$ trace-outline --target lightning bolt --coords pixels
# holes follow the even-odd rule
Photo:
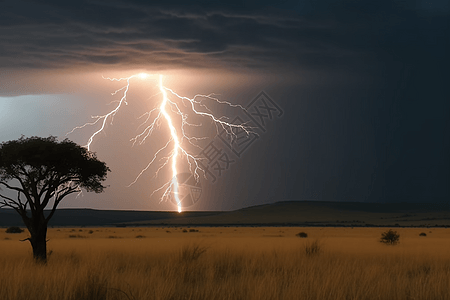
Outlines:
[[[182,150],[176,131],[174,127],[170,116],[166,110],[166,106],[168,101],[167,92],[164,88],[162,84],[162,74],[159,77],[159,87],[161,92],[163,96],[163,101],[160,107],[160,110],[166,120],[169,127],[170,128],[171,138],[174,142],[174,146],[172,158],[172,183],[173,193],[177,203],[178,212],[182,212],[181,204],[179,199],[178,190],[178,182],[176,177],[178,173],[176,164],[179,150]]]
[[[204,95],[198,94],[191,98],[181,96],[171,89],[163,86],[163,76],[158,74],[158,85],[162,100],[160,105],[142,115],[147,117],[140,127],[148,123],[152,116],[156,113],[156,117],[142,130],[142,132],[130,140],[133,144],[137,143],[142,144],[164,120],[170,131],[170,136],[166,144],[156,152],[151,160],[145,168],[139,173],[135,179],[128,187],[137,182],[141,175],[151,167],[157,159],[160,154],[172,144],[173,145],[169,155],[160,159],[165,161],[159,167],[155,173],[155,178],[160,171],[171,162],[172,179],[162,186],[154,191],[152,195],[157,192],[164,190],[161,201],[165,200],[172,194],[176,200],[178,212],[182,213],[182,206],[179,197],[179,184],[177,178],[178,172],[177,165],[179,157],[184,157],[189,166],[189,170],[193,174],[195,179],[199,181],[200,173],[206,178],[205,170],[200,167],[199,162],[202,158],[194,156],[190,153],[182,146],[184,141],[197,148],[202,149],[196,142],[208,137],[198,137],[188,136],[185,130],[186,126],[201,126],[201,124],[192,124],[188,122],[188,113],[181,109],[179,103],[183,104],[184,108],[190,108],[193,114],[210,119],[216,127],[217,134],[221,128],[230,136],[230,144],[236,136],[234,129],[239,129],[244,130],[246,134],[252,133],[251,127],[246,124],[233,124],[226,121],[226,117],[216,117],[204,102],[204,100],[210,100],[218,104],[240,109],[245,110],[241,105],[236,105],[226,101],[222,101],[214,97],[214,94]],[[113,123],[114,118],[122,106],[127,105],[127,94],[129,90],[131,78],[139,78],[143,80],[154,75],[144,73],[140,73],[124,78],[115,78],[103,77],[103,79],[119,82],[124,81],[126,85],[112,93],[112,96],[122,92],[121,100],[117,101],[117,106],[105,115],[92,116],[95,121],[73,128],[67,135],[79,129],[100,124],[99,128],[90,136],[85,146],[89,151],[96,135],[105,130],[107,122]],[[172,115],[178,116],[182,123],[177,130],[172,119]],[[177,102],[169,98],[169,94],[179,101]]]

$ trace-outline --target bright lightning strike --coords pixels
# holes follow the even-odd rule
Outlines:
[[[170,129],[171,137],[174,142],[174,147],[172,157],[172,183],[173,193],[177,203],[178,213],[182,211],[181,205],[178,194],[178,183],[176,175],[178,174],[177,169],[177,165],[176,167],[178,153],[181,149],[179,140],[175,129],[172,122],[171,118],[166,110],[166,105],[168,101],[167,92],[164,88],[162,84],[162,74],[159,77],[159,87],[161,92],[163,96],[163,101],[160,107],[161,112],[165,118]]]
[[[156,171],[155,176],[171,161],[172,179],[154,192],[154,193],[164,189],[163,195],[161,201],[168,198],[172,194],[176,200],[178,212],[182,212],[182,205],[179,198],[179,189],[177,163],[180,156],[184,157],[189,166],[189,170],[194,176],[198,181],[200,171],[205,175],[198,163],[201,159],[191,154],[182,146],[184,141],[193,146],[202,149],[194,142],[207,137],[191,137],[187,135],[185,130],[186,126],[201,126],[187,122],[188,113],[180,108],[176,101],[170,99],[168,93],[178,100],[178,103],[182,103],[184,108],[190,107],[191,112],[198,116],[209,118],[215,125],[218,133],[220,127],[230,136],[232,141],[235,136],[233,129],[240,129],[249,134],[251,129],[245,124],[232,124],[224,121],[225,117],[216,117],[204,102],[202,99],[213,101],[221,105],[224,105],[245,110],[242,106],[232,104],[226,101],[221,101],[211,95],[195,95],[192,99],[181,96],[172,90],[163,85],[163,76],[159,75],[158,85],[162,98],[161,104],[156,108],[141,116],[148,115],[143,125],[148,123],[154,113],[157,112],[156,116],[145,129],[131,140],[134,144],[140,140],[140,144],[144,143],[161,121],[164,120],[170,131],[170,136],[166,144],[156,152],[148,165],[141,171],[133,182],[129,186],[133,185],[148,168],[153,165],[159,155],[173,143],[172,149],[167,157],[161,158],[166,161]],[[89,138],[85,147],[89,150],[96,136],[104,130],[108,120],[112,124],[114,118],[119,110],[124,104],[127,105],[127,94],[129,90],[131,79],[136,78],[144,80],[152,75],[145,73],[140,73],[124,78],[102,78],[112,81],[125,81],[126,85],[111,94],[115,95],[122,91],[122,96],[115,108],[105,115],[91,117],[96,120],[74,128],[69,134],[77,129],[81,129],[87,126],[93,126],[100,123],[100,127]],[[172,119],[172,115],[177,116],[181,120],[181,124],[177,130]]]

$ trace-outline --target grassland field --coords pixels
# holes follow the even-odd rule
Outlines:
[[[450,299],[450,229],[440,228],[394,228],[400,235],[400,243],[395,246],[388,246],[379,242],[382,233],[389,228],[251,227],[162,227],[111,228],[102,227],[98,228],[50,228],[48,232],[48,250],[51,254],[46,266],[33,263],[30,243],[18,241],[29,236],[26,232],[19,234],[7,234],[4,229],[0,229],[0,299],[8,300],[149,299],[165,300],[192,299],[268,299],[313,299],[318,300],[387,299],[391,300],[404,299],[439,300]],[[308,254],[307,250],[314,246],[314,242],[318,242],[318,253]],[[295,235],[300,232],[307,232],[308,238],[300,238]]]

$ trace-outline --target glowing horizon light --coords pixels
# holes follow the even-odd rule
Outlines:
[[[169,99],[168,93],[169,93],[183,103],[185,109],[189,108],[194,115],[209,118],[215,124],[217,132],[219,132],[219,126],[231,136],[235,136],[233,129],[238,128],[244,130],[247,134],[251,133],[245,124],[232,124],[222,120],[225,117],[215,117],[209,108],[200,100],[195,100],[198,98],[208,99],[222,105],[224,105],[245,110],[241,105],[234,105],[229,102],[220,100],[211,96],[214,94],[206,95],[198,94],[191,98],[181,96],[173,90],[168,88],[163,85],[163,77],[160,73],[158,83],[159,90],[162,95],[162,101],[159,106],[141,116],[147,115],[147,118],[142,125],[148,122],[155,111],[159,113],[153,120],[142,132],[130,140],[134,144],[140,140],[138,144],[143,144],[147,138],[151,135],[161,118],[163,117],[170,131],[170,137],[165,145],[157,151],[155,153],[152,159],[144,169],[142,169],[135,179],[128,187],[136,183],[140,177],[155,161],[160,153],[168,148],[173,141],[173,146],[172,150],[168,156],[163,158],[165,161],[156,171],[155,176],[171,161],[172,179],[162,186],[154,191],[151,196],[165,188],[162,196],[161,201],[168,198],[172,193],[176,201],[178,213],[182,213],[182,205],[179,198],[179,189],[177,163],[180,155],[184,156],[189,166],[189,170],[196,180],[199,180],[200,172],[206,177],[205,171],[200,167],[198,163],[201,159],[189,153],[181,144],[185,141],[195,147],[202,149],[194,142],[207,137],[189,137],[185,131],[185,126],[201,126],[187,122],[188,113],[184,112],[176,102]],[[96,130],[89,138],[85,147],[89,150],[94,139],[98,134],[104,130],[108,119],[112,119],[123,105],[127,105],[127,94],[130,87],[130,79],[137,78],[144,80],[152,76],[144,72],[124,78],[117,78],[101,77],[111,81],[125,81],[126,85],[111,94],[115,95],[122,91],[123,94],[116,107],[107,114],[98,116],[92,116],[96,121],[73,128],[68,134],[85,127],[89,125],[93,126],[100,122],[101,124],[100,129]],[[175,114],[181,121],[178,132],[173,123],[171,113]],[[190,104],[186,106],[186,102]],[[201,108],[205,110],[201,112]]]

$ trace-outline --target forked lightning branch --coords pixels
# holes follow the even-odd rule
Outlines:
[[[213,101],[218,104],[245,110],[241,105],[236,105],[226,101],[222,101],[210,95],[203,95],[199,94],[191,98],[181,96],[171,89],[163,85],[163,75],[152,75],[145,73],[141,73],[124,78],[103,78],[111,81],[124,82],[124,86],[116,91],[111,95],[120,95],[120,99],[114,109],[103,115],[93,116],[94,121],[74,128],[69,134],[75,130],[90,126],[99,126],[89,138],[86,146],[89,151],[97,135],[104,130],[108,122],[112,123],[113,119],[119,111],[127,102],[127,96],[132,80],[157,80],[158,84],[160,104],[150,111],[146,112],[145,127],[140,134],[132,138],[130,142],[143,144],[152,134],[159,124],[164,123],[170,132],[163,147],[156,151],[146,167],[140,172],[129,186],[134,185],[142,174],[159,161],[163,161],[156,170],[156,175],[165,167],[171,168],[172,177],[163,185],[154,191],[152,195],[158,192],[162,192],[161,201],[166,200],[170,196],[174,197],[179,212],[183,211],[179,196],[178,165],[183,161],[188,164],[189,170],[197,181],[201,175],[205,176],[205,170],[201,168],[200,158],[193,155],[186,149],[188,144],[200,149],[196,142],[201,138],[186,135],[186,128],[199,125],[189,123],[188,118],[190,114],[210,119],[215,126],[217,131],[223,130],[233,139],[235,129],[244,130],[248,135],[251,129],[245,124],[234,124],[227,122],[225,117],[218,117],[208,108],[207,101]]]

